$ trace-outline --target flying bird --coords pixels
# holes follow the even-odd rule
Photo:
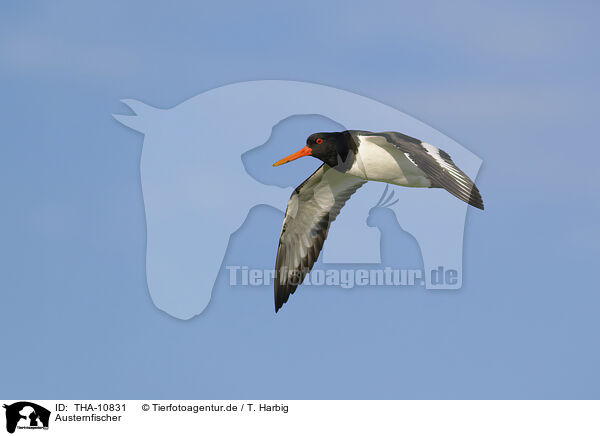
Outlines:
[[[446,152],[420,140],[397,132],[374,132],[354,130],[340,132],[314,133],[307,138],[306,146],[297,152],[277,162],[272,166],[279,166],[304,156],[313,156],[324,162],[315,172],[294,190],[288,203],[282,228],[276,260],[274,287],[275,311],[280,309],[311,269],[319,256],[331,225],[348,199],[367,181],[376,181],[410,187],[443,188],[459,199],[479,209],[484,209],[482,198],[473,181],[458,168]]]

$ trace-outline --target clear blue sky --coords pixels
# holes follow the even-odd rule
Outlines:
[[[0,397],[33,398],[599,398],[600,332],[598,277],[600,207],[597,198],[599,67],[598,2],[507,2],[485,5],[481,2],[267,2],[260,5],[230,3],[166,2],[149,6],[147,2],[4,2],[0,5],[1,195],[4,211],[0,217],[0,322],[4,346]],[[158,310],[150,301],[145,280],[145,221],[138,169],[143,137],[116,122],[110,114],[127,112],[119,99],[136,98],[158,107],[171,107],[203,91],[228,83],[258,79],[291,79],[331,85],[379,100],[426,122],[476,153],[484,162],[477,181],[486,201],[485,213],[469,213],[465,239],[464,286],[459,292],[321,291],[308,288],[281,317],[273,314],[271,293],[260,290],[216,294],[205,314],[190,321],[179,321]]]

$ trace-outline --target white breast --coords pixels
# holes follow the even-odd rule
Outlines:
[[[358,136],[359,142],[358,152],[355,161],[351,167],[347,172],[355,176],[368,180],[379,181],[403,186],[418,187],[430,187],[431,183],[424,173],[409,160],[403,152],[399,150],[394,146],[385,142],[382,143],[379,137]]]

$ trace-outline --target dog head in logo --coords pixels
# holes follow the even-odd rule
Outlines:
[[[21,401],[23,402],[17,402],[10,405],[2,405],[6,410],[6,428],[9,433],[14,433],[17,426],[30,427],[48,428],[50,416],[51,412],[43,407],[31,402]]]

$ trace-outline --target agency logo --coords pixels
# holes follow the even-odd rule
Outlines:
[[[169,109],[156,108],[135,100],[122,100],[135,114],[113,116],[122,124],[144,134],[140,165],[141,184],[146,218],[146,278],[152,300],[158,308],[179,319],[188,319],[204,311],[220,278],[232,275],[236,283],[244,283],[246,272],[252,283],[258,270],[271,277],[286,208],[293,190],[322,164],[317,158],[307,158],[279,168],[272,168],[273,162],[300,148],[312,133],[357,130],[376,132],[396,131],[423,141],[411,158],[425,167],[431,163],[434,171],[448,167],[451,176],[458,173],[449,163],[450,156],[460,170],[474,181],[482,161],[470,151],[437,130],[394,108],[360,95],[327,86],[295,81],[266,80],[232,84],[207,91]],[[335,222],[315,266],[314,276],[323,270],[379,270],[367,283],[388,283],[395,270],[401,282],[405,270],[410,284],[411,270],[422,270],[421,276],[415,276],[416,285],[429,289],[459,289],[462,285],[463,237],[468,204],[443,189],[405,188],[398,186],[383,196],[384,184],[373,180],[354,193]],[[273,279],[263,279],[259,284],[266,287]],[[352,280],[365,281],[362,272]],[[240,243],[241,233],[251,236]],[[324,285],[329,287],[326,272]]]
[[[45,408],[35,403],[25,401],[21,401],[8,405],[4,405],[6,417],[6,430],[10,433],[14,433],[16,429],[48,429],[51,412]]]

